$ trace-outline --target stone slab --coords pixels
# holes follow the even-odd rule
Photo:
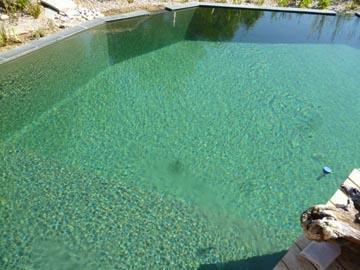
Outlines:
[[[136,11],[123,14],[115,15],[102,18],[105,20],[103,21],[110,22],[120,20],[137,17],[143,16],[147,16],[150,15],[150,12],[143,10],[140,10]]]
[[[309,270],[314,270],[314,268],[311,264],[309,265],[304,265],[304,260],[299,259],[299,254],[306,246],[310,241],[302,234],[296,241],[293,246],[289,249],[285,256],[277,264],[274,269],[280,270],[284,269],[284,265],[290,270],[294,269]],[[355,254],[350,250],[345,250],[343,246],[342,253],[326,270],[354,270],[358,269],[359,263],[359,258],[353,255]],[[328,206],[335,205],[343,205],[347,203],[347,196],[339,188],[332,197],[327,203]],[[359,187],[360,181],[360,170],[355,168],[344,182],[344,184],[354,187]]]
[[[37,48],[31,43],[30,43],[14,48],[2,53],[0,53],[0,57],[4,59],[6,61],[15,57],[18,57],[35,50]]]
[[[287,267],[289,269],[315,270],[317,269],[308,261],[298,256],[301,251],[299,247],[297,245],[293,245],[284,256],[282,260],[283,262]]]
[[[174,11],[184,9],[199,7],[199,3],[195,2],[189,2],[191,3],[187,3],[181,4],[181,3],[165,5],[165,9],[167,10]]]
[[[104,24],[105,22],[104,18],[99,18],[92,20],[81,23],[79,26],[85,29],[89,29],[100,25]]]
[[[58,32],[59,36],[64,37],[68,37],[81,32],[87,29],[88,28],[82,27],[78,25],[79,26],[76,26],[62,30],[63,31]]]
[[[350,174],[348,178],[359,188],[360,188],[360,173],[359,169],[354,169]]]
[[[331,197],[330,201],[336,206],[346,206],[347,204],[348,197],[344,192],[339,189],[335,192],[335,194]],[[350,179],[346,179],[348,180],[345,180],[343,184],[344,184],[351,187],[356,188],[360,188],[354,184]]]
[[[360,17],[360,12],[356,12],[355,15],[359,17]]]

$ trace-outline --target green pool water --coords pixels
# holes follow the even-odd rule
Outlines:
[[[159,14],[101,26],[0,66],[0,265],[1,269],[270,269],[301,232],[299,218],[301,212],[311,205],[326,202],[353,168],[360,165],[359,122],[360,18],[202,8]],[[317,180],[324,165],[330,166],[335,173]]]

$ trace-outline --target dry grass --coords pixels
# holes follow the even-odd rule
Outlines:
[[[34,17],[35,19],[39,17],[41,13],[42,9],[41,5],[37,3],[34,4],[30,3],[26,8],[26,12],[30,15]]]
[[[0,26],[0,47],[5,47],[17,44],[22,43],[22,41],[15,33],[8,29],[2,24]]]
[[[4,26],[2,24],[0,27],[0,47],[2,47],[6,45],[8,41],[8,35],[6,30]]]

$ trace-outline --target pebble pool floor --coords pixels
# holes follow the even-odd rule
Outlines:
[[[314,204],[325,202],[352,169],[360,164],[359,123],[360,115],[359,66],[360,50],[346,45],[312,44],[268,44],[192,41],[182,41],[152,52],[128,59],[107,68],[0,145],[1,169],[0,214],[0,264],[5,269],[196,269],[203,264],[218,264],[233,261],[241,262],[253,257],[280,252],[287,249],[301,231],[298,219],[302,210]],[[324,165],[330,165],[336,173],[316,181]]]

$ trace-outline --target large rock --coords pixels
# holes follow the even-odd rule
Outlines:
[[[73,1],[69,0],[41,0],[42,5],[43,5],[52,9],[60,13],[60,12],[63,13],[69,12],[71,10],[76,9],[77,6],[76,5]]]

